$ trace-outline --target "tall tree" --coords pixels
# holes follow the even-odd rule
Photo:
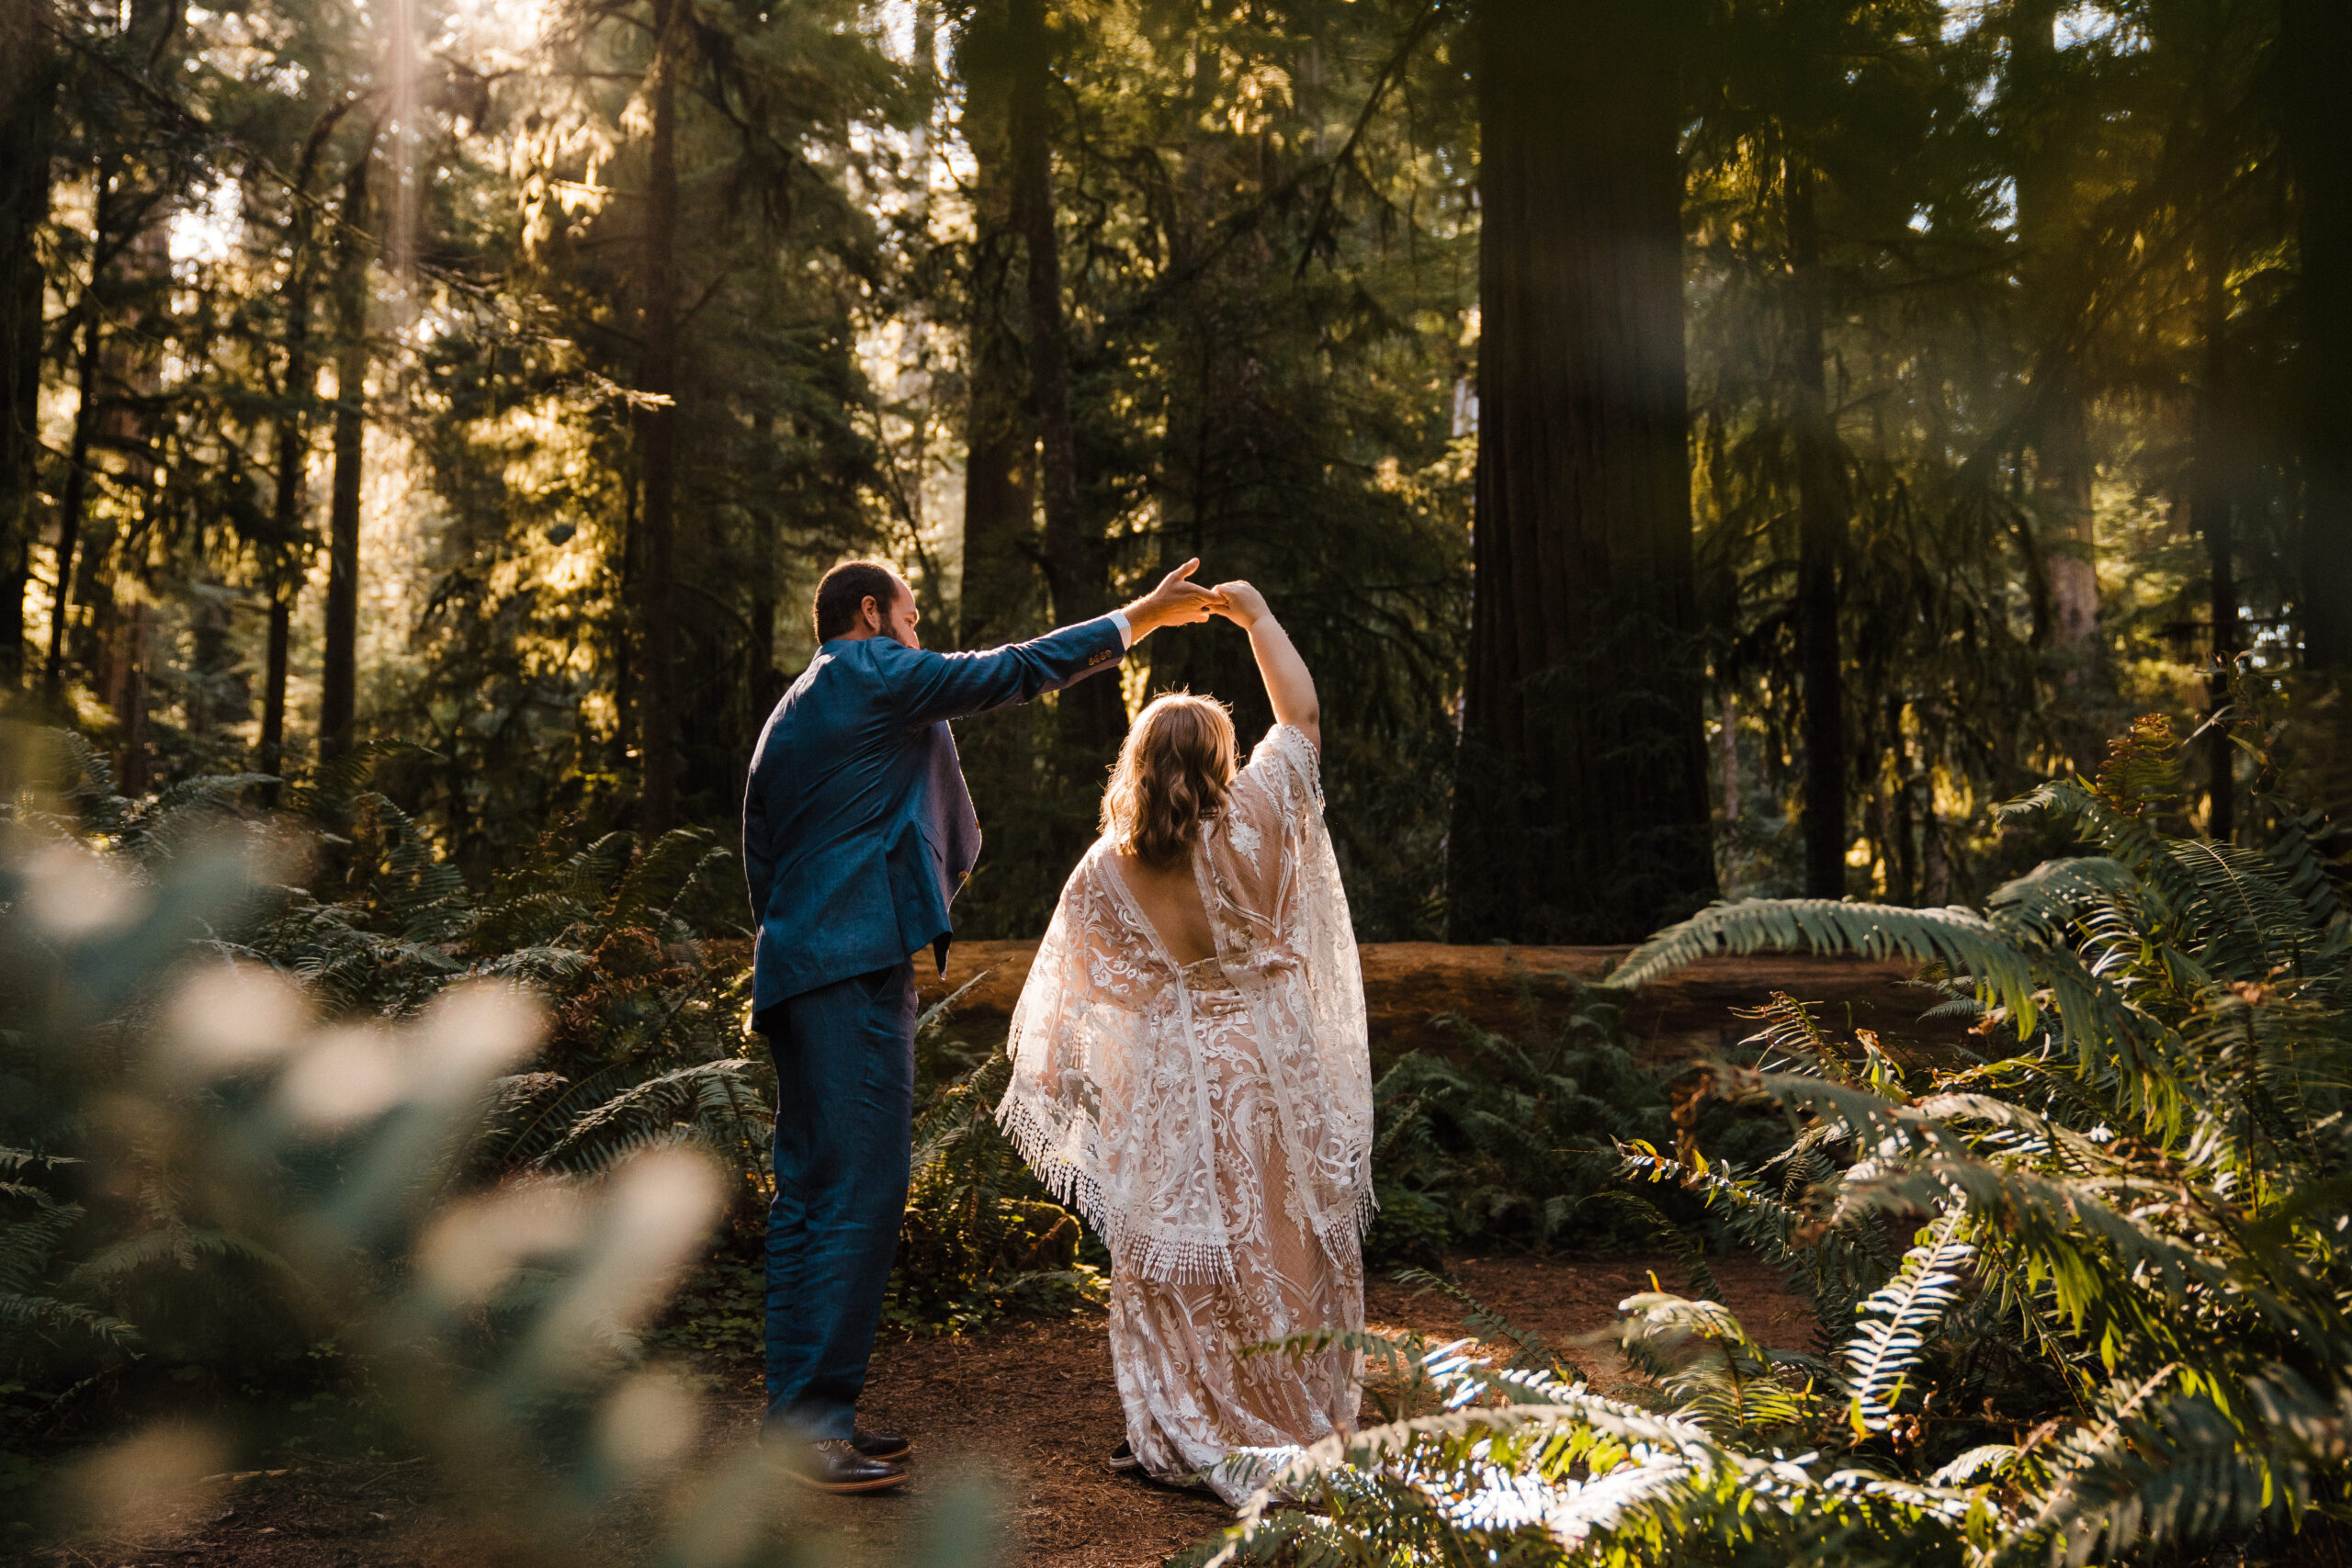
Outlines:
[[[369,366],[368,321],[368,274],[375,252],[369,194],[369,171],[381,120],[371,126],[343,183],[334,290],[336,313],[336,397],[332,433],[332,469],[322,659],[320,744],[322,758],[346,752],[355,740],[361,500],[365,452],[366,382]]]
[[[2229,450],[2226,386],[2228,303],[2225,251],[2210,238],[2199,255],[2203,295],[2203,369],[2196,390],[2195,443],[2191,521],[2203,541],[2207,557],[2211,673],[2207,683],[2213,712],[2230,701],[2232,662],[2243,648],[2235,566],[2233,456]],[[2208,836],[2226,843],[2234,837],[2236,749],[2227,727],[2217,727],[2210,739]]]
[[[54,582],[42,682],[45,699],[53,705],[61,698],[67,634],[75,599],[74,567],[90,568],[76,556],[88,498],[92,445],[98,430],[102,410],[100,382],[107,311],[104,300],[109,273],[119,249],[135,231],[126,212],[135,202],[116,187],[122,172],[111,157],[100,165],[94,178],[90,272],[72,317],[72,348],[76,400],[58,508]]]
[[[2025,311],[2036,349],[2029,438],[2034,453],[2034,494],[2047,536],[2052,640],[2078,665],[2093,657],[2100,607],[2095,558],[2093,490],[2096,464],[2087,427],[2089,400],[2074,326],[2086,299],[2080,269],[2089,252],[2083,236],[2083,204],[2076,176],[2085,105],[2066,79],[2057,33],[2066,0],[2010,0],[2007,18],[2008,70],[2005,95],[2012,145],[2019,273],[2028,299]]]
[[[1477,15],[1481,312],[1474,613],[1448,876],[1449,920],[1453,940],[1629,942],[1705,901],[1713,892],[1692,574],[1687,396],[1681,307],[1679,6],[1623,6],[1608,0],[1488,0]]]
[[[1063,294],[1052,149],[1053,41],[1042,0],[1011,0],[1010,46],[1014,65],[1008,128],[1012,180],[1012,220],[1023,239],[1026,275],[1028,381],[1037,431],[1039,490],[1044,512],[1043,567],[1057,624],[1068,625],[1102,614],[1110,603],[1100,530],[1090,530],[1082,509],[1071,398],[1069,334]],[[1114,680],[1096,679],[1072,685],[1057,697],[1063,739],[1080,757],[1108,753],[1126,728],[1121,690]]]
[[[1800,160],[1787,160],[1781,173],[1793,290],[1792,386],[1796,413],[1799,545],[1795,612],[1803,699],[1804,886],[1809,897],[1836,898],[1845,896],[1849,833],[1843,664],[1840,655],[1838,577],[1847,547],[1849,494],[1837,439],[1825,343],[1825,283],[1814,171]]]
[[[44,274],[36,239],[49,216],[53,135],[53,55],[47,0],[0,0],[0,688],[14,689],[22,682],[25,644],[24,603],[31,574],[31,547],[38,524],[39,398],[42,358]]]
[[[2352,68],[2352,9],[2335,0],[2282,0],[2280,51],[2285,145],[2296,188],[2302,531],[2300,579],[2304,658],[2315,668],[2352,672],[2352,98],[2344,86]]]
[[[326,140],[358,100],[345,96],[320,115],[302,145],[288,195],[286,226],[285,338],[274,430],[275,472],[270,533],[264,546],[264,586],[267,600],[263,711],[257,740],[257,765],[264,773],[278,774],[284,767],[286,716],[293,612],[301,584],[303,480],[309,457],[309,409],[316,391],[310,341],[314,218],[311,185]]]
[[[978,8],[962,31],[956,60],[966,86],[961,128],[974,162],[971,245],[967,305],[966,474],[958,641],[965,649],[990,646],[1020,638],[1035,629],[1038,573],[1034,519],[1035,435],[1023,413],[1023,363],[1012,293],[1014,248],[1021,239],[1013,225],[1010,116],[1012,52],[1006,17],[993,7]]]
[[[641,673],[639,688],[640,826],[649,834],[668,829],[674,818],[678,708],[677,634],[674,579],[678,423],[674,400],[677,389],[677,80],[686,45],[685,0],[656,0],[652,9],[653,51],[645,84],[650,118],[640,268],[639,454],[642,491],[638,545]]]

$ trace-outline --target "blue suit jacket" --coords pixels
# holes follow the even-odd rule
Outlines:
[[[1023,643],[984,652],[946,654],[912,649],[887,637],[827,641],[773,711],[755,748],[744,807],[743,856],[756,931],[753,1016],[796,995],[898,964],[930,944],[944,969],[951,929],[948,903],[976,862],[981,836],[946,720],[1034,698],[1119,660],[1124,646],[1118,624],[1106,615]]]

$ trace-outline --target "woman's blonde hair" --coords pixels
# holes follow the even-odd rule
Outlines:
[[[1221,811],[1236,771],[1236,736],[1228,711],[1216,701],[1179,691],[1156,697],[1136,720],[1125,743],[1103,797],[1100,825],[1117,848],[1159,869],[1182,861],[1198,839],[1201,825]]]

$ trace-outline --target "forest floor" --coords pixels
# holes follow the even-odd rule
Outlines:
[[[1014,1568],[1145,1568],[1219,1530],[1231,1516],[1217,1500],[1112,1473],[1102,1461],[1125,1431],[1100,1314],[1014,1323],[964,1337],[884,1338],[861,1411],[867,1426],[905,1435],[915,1443],[914,1481],[901,1492],[857,1498],[799,1495],[789,1534],[809,1562],[847,1568],[919,1563],[937,1505],[974,1482],[992,1501],[1000,1563]],[[490,1568],[503,1558],[495,1520],[459,1516],[420,1461],[297,1461],[217,1483],[182,1509],[166,1532],[136,1542],[96,1537],[13,1558],[47,1568],[119,1568],[198,1562],[252,1568]],[[1661,1258],[1551,1259],[1494,1257],[1456,1258],[1452,1270],[1464,1286],[1517,1326],[1535,1330],[1608,1387],[1611,1370],[1575,1342],[1608,1326],[1622,1298],[1678,1276]],[[1714,1263],[1728,1304],[1755,1337],[1773,1347],[1804,1348],[1811,1322],[1770,1270],[1748,1259]],[[760,1413],[758,1368],[740,1359],[704,1363],[713,1405],[703,1453],[712,1456],[748,1440]],[[1460,1309],[1447,1297],[1377,1279],[1368,1286],[1367,1314],[1374,1328],[1410,1329],[1443,1341],[1462,1336]],[[649,1561],[658,1521],[650,1501],[638,1516],[579,1541],[580,1568],[620,1568]],[[981,1561],[963,1552],[944,1561]]]

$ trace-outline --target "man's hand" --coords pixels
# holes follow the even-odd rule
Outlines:
[[[1159,626],[1202,623],[1221,607],[1217,594],[1187,581],[1200,565],[1196,558],[1169,573],[1152,592],[1123,608],[1136,642]]]

